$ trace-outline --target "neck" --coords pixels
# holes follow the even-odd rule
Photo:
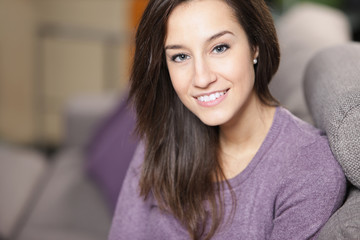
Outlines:
[[[252,159],[260,147],[266,136],[272,124],[275,111],[275,108],[262,104],[257,96],[254,92],[250,97],[247,104],[245,104],[239,113],[230,121],[220,127],[220,154],[224,172],[227,178],[232,177],[232,175],[236,175],[244,169]],[[230,172],[226,170],[230,168]]]

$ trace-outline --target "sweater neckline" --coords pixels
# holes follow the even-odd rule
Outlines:
[[[273,120],[272,124],[266,136],[259,149],[253,158],[248,165],[244,170],[234,177],[228,180],[228,182],[231,186],[233,190],[240,186],[244,182],[248,179],[253,172],[261,161],[266,153],[271,147],[280,132],[281,126],[282,126],[283,118],[284,113],[282,107],[276,107],[276,109]],[[226,183],[224,183],[224,191],[228,191],[230,190]]]

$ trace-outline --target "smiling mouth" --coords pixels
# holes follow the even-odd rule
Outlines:
[[[225,95],[228,90],[228,89],[224,91],[222,91],[216,92],[209,95],[202,95],[195,98],[201,102],[207,102],[214,101],[219,98]]]

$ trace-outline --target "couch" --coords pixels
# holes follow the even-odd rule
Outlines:
[[[316,126],[325,131],[328,137],[331,149],[334,155],[342,167],[346,176],[349,181],[348,197],[344,205],[333,215],[320,232],[319,239],[326,240],[334,239],[338,240],[353,239],[360,239],[360,127],[360,43],[353,43],[338,46],[327,49],[318,53],[312,58],[307,67],[304,79],[304,86],[306,98],[308,105]]]
[[[112,215],[126,170],[138,140],[132,133],[134,126],[135,116],[131,108],[126,105],[126,94],[95,97],[91,96],[79,97],[70,101],[64,113],[65,139],[63,146],[54,157],[49,158],[33,150],[11,146],[0,143],[0,239],[23,240],[85,240],[106,239],[110,227]],[[296,7],[276,21],[282,53],[282,60],[279,70],[270,86],[272,92],[284,106],[301,118],[323,129],[328,135],[332,151],[341,164],[349,180],[349,194],[344,204],[331,218],[320,232],[319,239],[360,239],[360,196],[359,192],[360,136],[360,97],[360,43],[350,43],[349,25],[345,16],[336,10],[315,5],[303,4]]]
[[[88,162],[86,155],[86,146],[98,127],[117,106],[120,99],[118,95],[111,94],[104,96],[79,96],[71,100],[64,113],[65,133],[65,140],[64,145],[55,156],[49,157],[34,150],[12,145],[0,144],[0,239],[49,240],[93,240],[106,239],[111,221],[111,212],[100,188],[89,175],[86,166]]]

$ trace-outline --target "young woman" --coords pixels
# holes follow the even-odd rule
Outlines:
[[[130,99],[134,102],[138,117],[137,130],[143,141],[138,148],[125,179],[109,236],[110,240],[127,239],[312,239],[335,210],[341,205],[345,192],[345,179],[341,169],[330,151],[327,140],[318,130],[301,121],[279,106],[268,90],[268,85],[279,64],[279,48],[272,18],[263,0],[151,0],[142,18],[136,37],[136,50],[131,79]]]

